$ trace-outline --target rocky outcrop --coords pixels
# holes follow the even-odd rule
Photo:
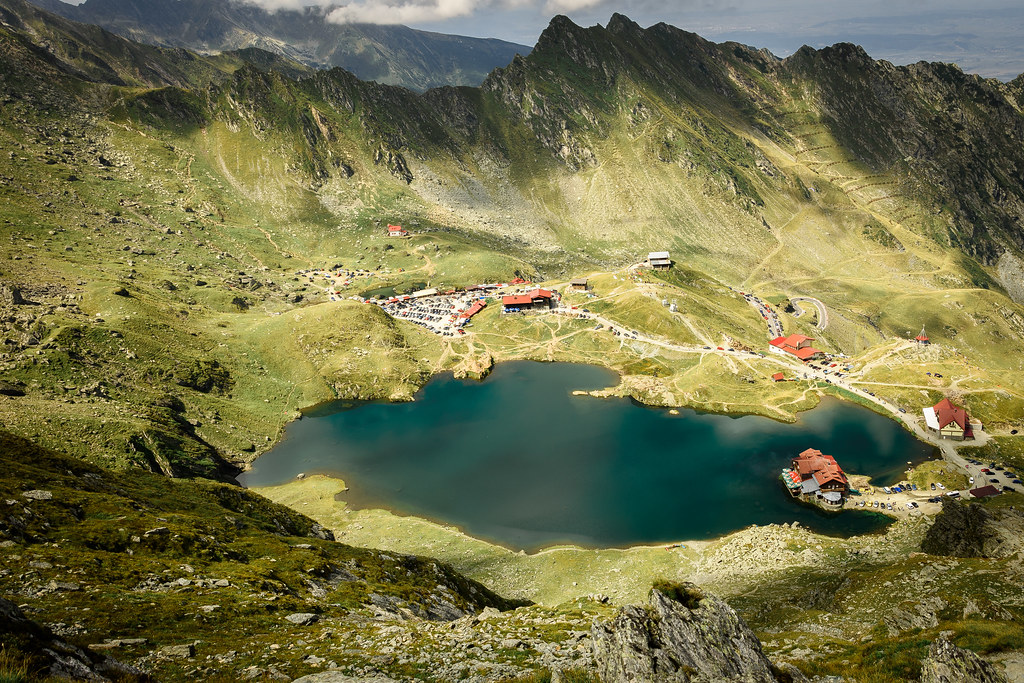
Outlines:
[[[7,650],[8,659],[17,658],[12,652],[12,648],[24,658],[26,666],[46,678],[98,681],[126,680],[151,681],[150,677],[138,670],[109,657],[101,655],[89,649],[77,647],[57,637],[53,632],[28,618],[15,604],[0,597],[0,650]]]
[[[991,514],[979,504],[969,504],[951,500],[944,500],[942,510],[929,530],[921,546],[922,551],[934,555],[958,557],[985,557],[986,553],[984,548],[987,535],[986,527],[991,520]]]
[[[928,656],[922,663],[921,683],[1006,683],[1007,679],[994,665],[983,660],[974,653],[957,646],[941,637],[930,646]]]
[[[27,303],[23,297],[20,289],[16,286],[5,284],[0,284],[0,306],[8,306],[23,305]]]
[[[902,607],[887,615],[883,621],[890,636],[894,636],[911,629],[923,629],[936,627],[939,623],[938,613],[948,605],[940,596],[930,596],[916,604],[906,608]]]
[[[484,379],[492,371],[494,364],[493,356],[489,353],[485,352],[479,355],[466,355],[455,368],[453,372],[455,378],[459,379],[468,378],[480,380]]]
[[[1004,252],[997,261],[997,277],[999,282],[1013,301],[1019,304],[1024,304],[1024,261],[1012,252]]]
[[[1024,529],[1024,514],[1012,509],[988,509],[977,503],[965,503],[948,499],[943,502],[943,510],[936,518],[921,545],[921,551],[934,555],[957,557],[1007,557],[1022,551],[1022,533]]]
[[[651,591],[649,606],[626,606],[611,622],[595,625],[592,631],[594,658],[602,680],[625,682],[633,681],[647,683],[727,680],[765,683],[800,678],[799,672],[778,673],[763,652],[760,642],[742,619],[722,600],[702,593],[692,583],[679,586],[662,586]]]

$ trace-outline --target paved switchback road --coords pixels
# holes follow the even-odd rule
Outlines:
[[[827,309],[823,303],[817,299],[809,297],[791,297],[790,300],[796,310],[793,317],[799,317],[804,313],[798,304],[800,302],[807,302],[815,306],[818,312],[817,329],[824,331],[827,327],[829,322]]]

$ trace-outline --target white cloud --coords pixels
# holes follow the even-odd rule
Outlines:
[[[550,13],[570,12],[594,7],[603,2],[603,0],[549,0],[545,5],[545,10]]]
[[[315,5],[327,10],[326,19],[333,23],[418,24],[470,17],[482,13],[499,13],[503,11],[527,9],[548,15],[594,8],[607,0],[349,0],[249,0],[240,0],[271,11],[299,9]]]
[[[327,14],[328,21],[340,23],[408,24],[444,20],[472,15],[476,10],[492,5],[485,0],[361,0],[334,9]]]

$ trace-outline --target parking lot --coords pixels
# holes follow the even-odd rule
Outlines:
[[[1024,485],[1018,473],[1012,470],[1003,468],[994,462],[987,463],[974,459],[968,458],[965,469],[970,479],[970,488],[978,488],[991,485],[1001,492],[1024,492]]]
[[[480,297],[474,293],[461,292],[452,294],[437,295],[418,298],[400,297],[378,302],[381,308],[394,318],[409,321],[441,336],[460,336],[466,333],[463,329],[468,319],[460,316]]]

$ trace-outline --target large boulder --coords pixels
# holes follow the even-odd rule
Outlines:
[[[28,303],[23,297],[20,289],[16,286],[4,283],[0,283],[0,307],[22,305]]]
[[[1007,677],[992,664],[981,659],[974,653],[959,647],[944,638],[940,638],[931,645],[928,656],[922,663],[921,683],[1007,683]]]
[[[662,586],[651,591],[649,606],[624,606],[611,622],[596,624],[592,629],[594,657],[601,679],[607,681],[644,683],[706,681],[732,681],[752,683],[773,683],[779,679],[774,668],[763,652],[761,644],[751,630],[732,608],[716,597],[704,594],[691,583],[680,586]],[[793,672],[784,678],[793,679]]]

